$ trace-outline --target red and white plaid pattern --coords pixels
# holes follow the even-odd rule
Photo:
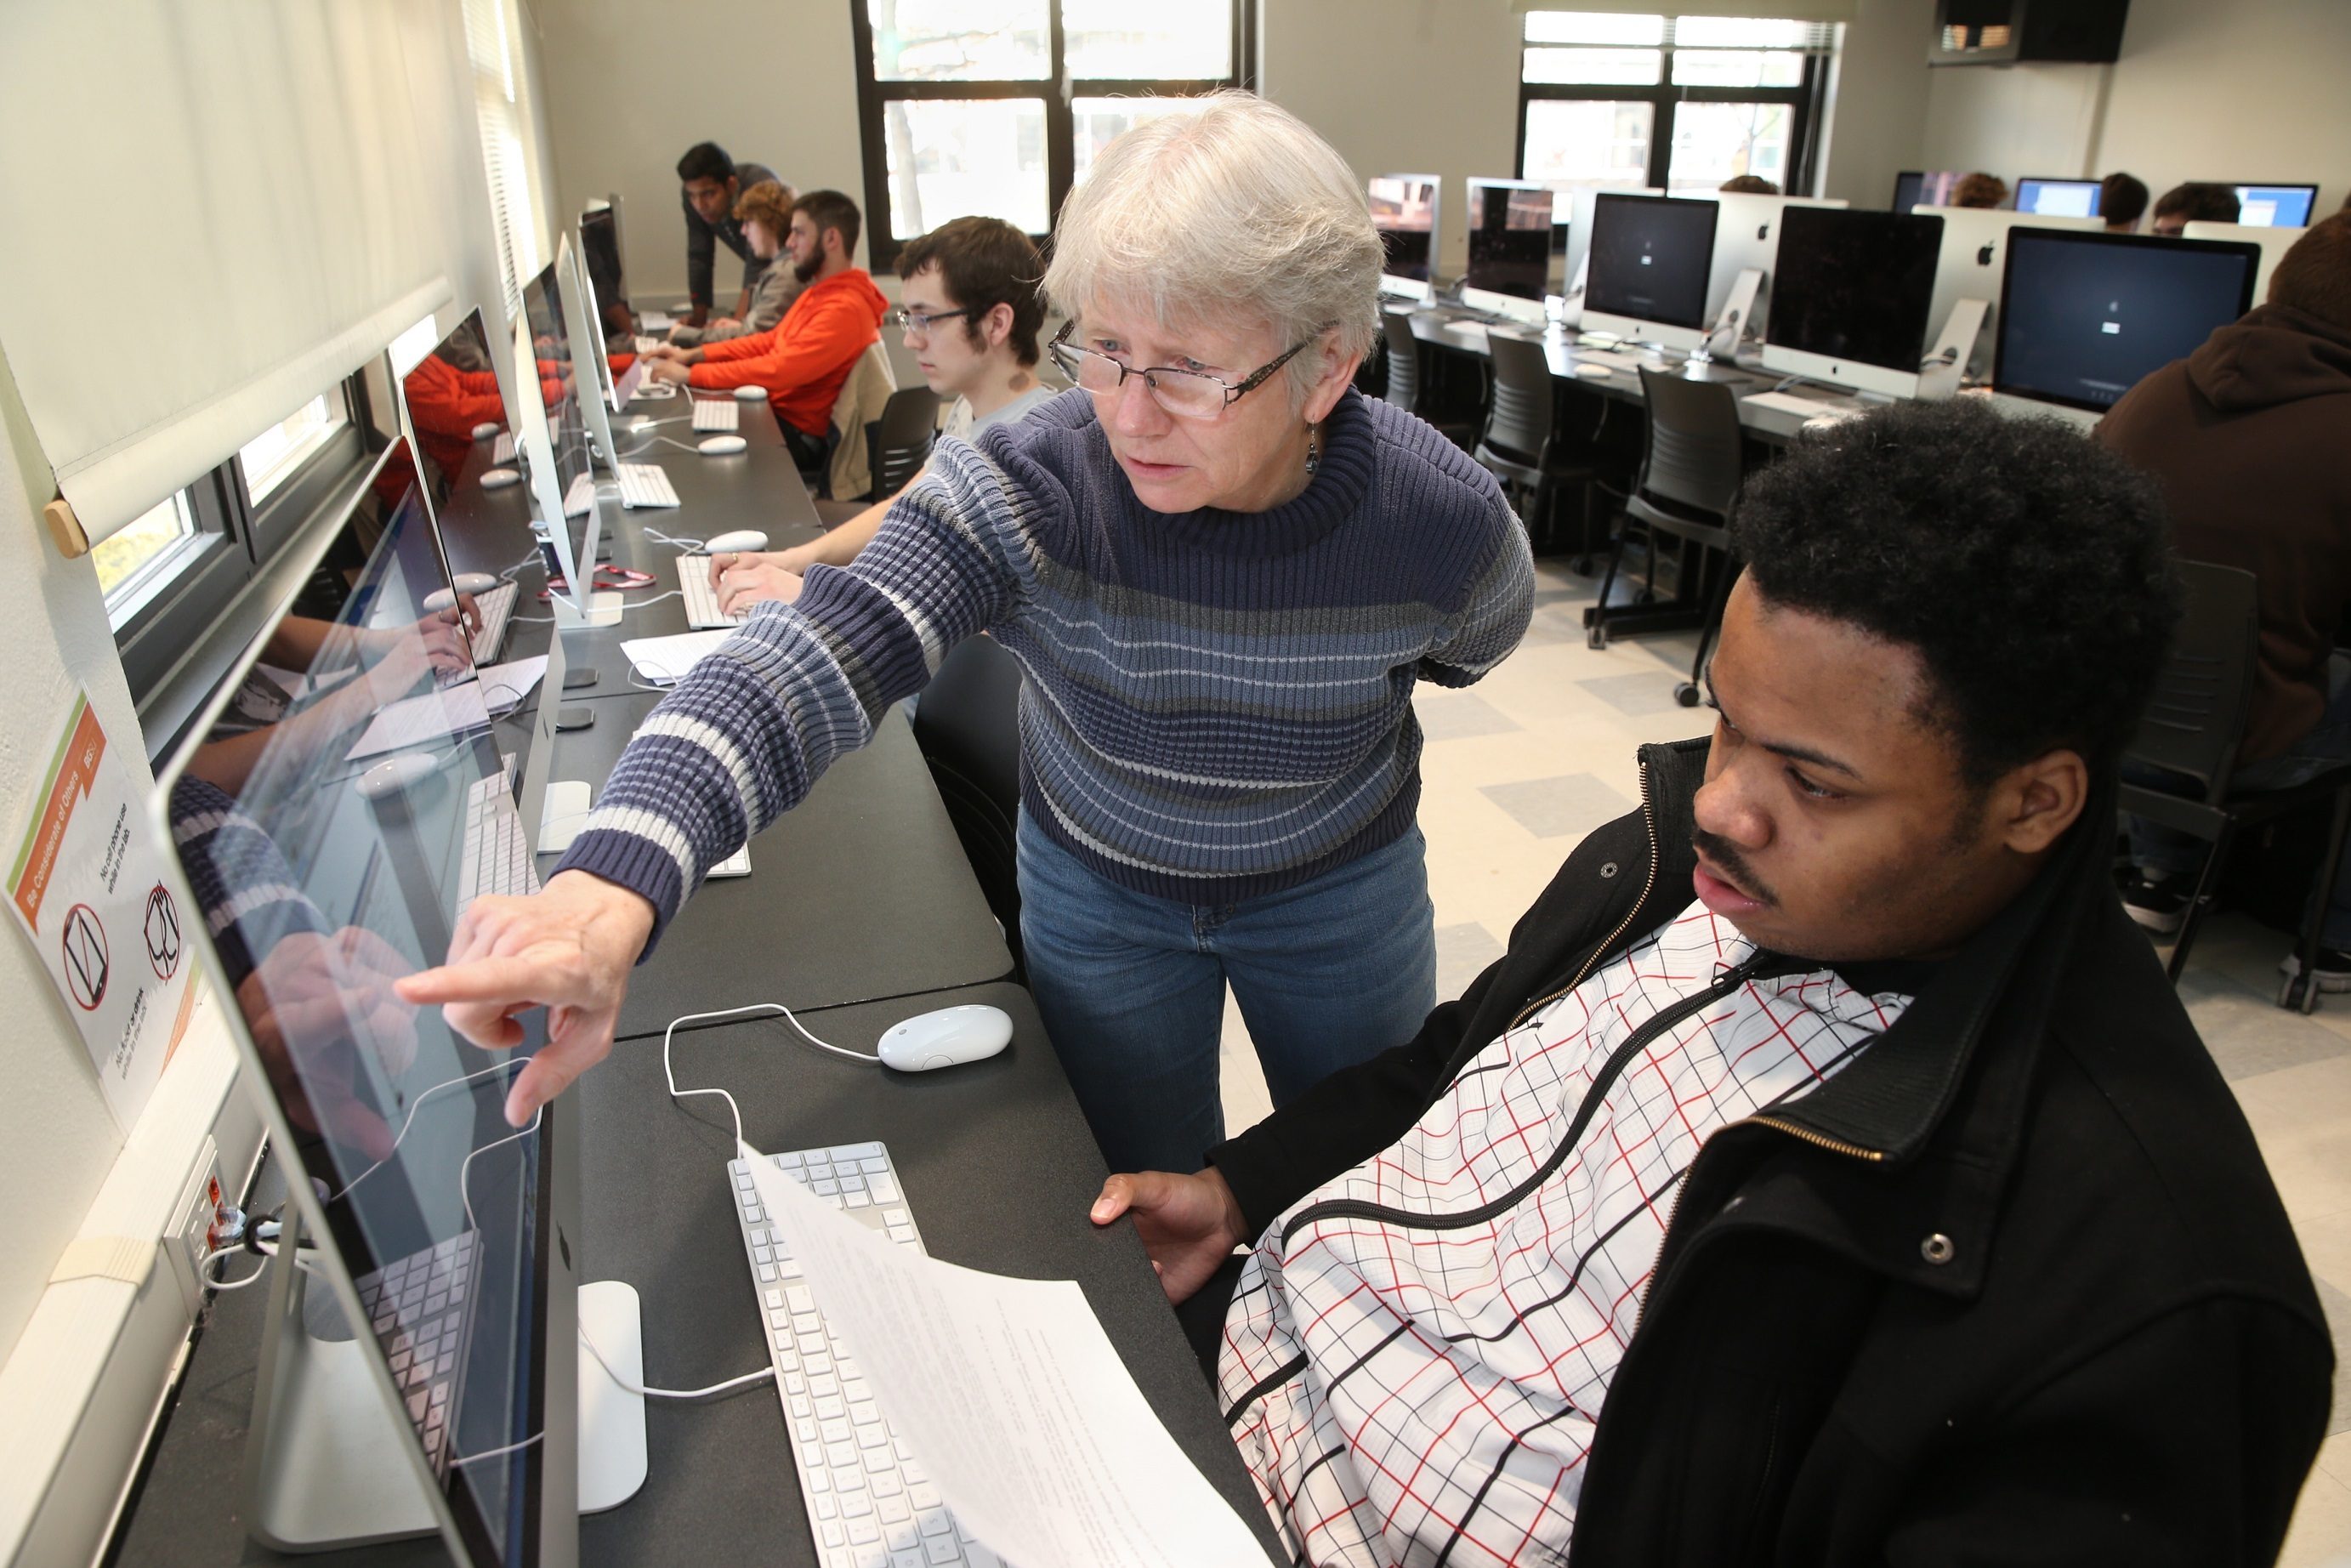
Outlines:
[[[1804,1093],[1840,1069],[1899,1015],[1908,998],[1863,996],[1828,971],[1749,982],[1658,1035],[1620,1072],[1560,1168],[1498,1216],[1461,1228],[1423,1228],[1342,1216],[1322,1218],[1282,1244],[1286,1218],[1270,1228],[1245,1269],[1225,1331],[1218,1381],[1228,1407],[1268,1383],[1238,1417],[1233,1434],[1287,1548],[1314,1564],[1534,1563],[1562,1561],[1572,1533],[1586,1453],[1607,1387],[1634,1330],[1684,1171],[1713,1130]],[[1754,953],[1736,929],[1695,904],[1669,925],[1485,1049],[1403,1140],[1301,1200],[1356,1199],[1434,1217],[1473,1210],[1527,1183],[1562,1141],[1611,1053],[1636,1030]]]

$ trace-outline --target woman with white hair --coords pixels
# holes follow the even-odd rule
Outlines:
[[[596,810],[540,894],[478,900],[460,924],[449,966],[402,983],[410,1001],[444,1003],[453,1024],[483,1045],[512,1044],[519,1008],[549,1005],[550,1042],[517,1078],[507,1110],[517,1125],[608,1049],[628,971],[712,865],[800,799],[835,755],[865,741],[890,703],[920,688],[956,641],[986,629],[1022,664],[1019,873],[1025,961],[1040,1015],[1112,1169],[1194,1169],[1221,1135],[1217,1059],[1226,985],[1240,1005],[1277,1103],[1415,1034],[1435,1001],[1432,919],[1419,830],[1416,681],[1466,685],[1513,650],[1531,617],[1532,575],[1526,538],[1490,476],[1428,426],[1352,390],[1352,376],[1377,337],[1381,251],[1360,185],[1335,152],[1292,116],[1248,94],[1221,94],[1118,138],[1064,205],[1045,288],[1072,319],[1052,351],[1079,388],[967,444],[946,438],[852,566],[812,569],[795,604],[768,603],[667,696],[615,767]]]

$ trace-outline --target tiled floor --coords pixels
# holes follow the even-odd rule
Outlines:
[[[1439,998],[1450,998],[1502,950],[1510,930],[1583,834],[1637,802],[1636,745],[1702,733],[1706,715],[1676,706],[1671,693],[1695,650],[1688,635],[1620,640],[1600,653],[1585,646],[1580,611],[1594,596],[1591,582],[1542,561],[1535,623],[1521,649],[1478,686],[1459,693],[1423,685],[1416,701],[1427,740],[1422,817],[1436,915]],[[2351,1349],[2351,997],[2331,998],[2309,1019],[2271,1005],[2283,939],[2250,922],[2228,916],[2208,926],[2183,985],[2191,1013],[2243,1104],[2298,1231],[2342,1350]],[[2351,1568],[2351,1372],[2339,1373],[2331,1434],[2307,1484],[2281,1562],[2294,1568]],[[1228,1005],[1223,1053],[1228,1127],[1247,1126],[1268,1110],[1265,1090],[1238,1012]]]

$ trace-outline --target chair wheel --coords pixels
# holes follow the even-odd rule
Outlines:
[[[1572,570],[1578,575],[1588,577],[1593,576],[1596,563],[1588,554],[1577,557],[1572,563]]]
[[[1587,630],[1587,646],[1593,650],[1604,650],[1607,645],[1608,636],[1604,623],[1593,623]]]
[[[1643,606],[1656,603],[1656,595],[1654,591],[1644,588],[1636,596],[1635,601]]]
[[[1689,681],[1677,684],[1673,694],[1677,702],[1682,707],[1695,707],[1699,705],[1700,694],[1697,685]]]

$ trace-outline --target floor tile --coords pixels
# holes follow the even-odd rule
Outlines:
[[[1676,680],[1661,673],[1607,676],[1579,681],[1577,685],[1629,716],[1690,712],[1675,698]]]
[[[1481,791],[1538,838],[1553,838],[1583,833],[1633,809],[1637,802],[1588,772],[1485,786]]]
[[[1415,696],[1415,710],[1426,741],[1437,742],[1519,731],[1523,727],[1478,695],[1465,692],[1446,692],[1437,695],[1425,688]]]
[[[2314,1469],[2304,1488],[2276,1568],[2351,1568],[2351,1487],[2322,1469]]]
[[[1470,981],[1504,953],[1504,945],[1481,923],[1470,922],[1437,927],[1435,934],[1437,955],[1437,994],[1440,1003],[1458,998]]]
[[[2298,1014],[2278,1009],[2269,994],[2258,994],[2233,977],[2192,967],[2182,977],[2179,990],[2197,1030],[2225,1075],[2233,1081],[2351,1054],[2351,1039]]]

